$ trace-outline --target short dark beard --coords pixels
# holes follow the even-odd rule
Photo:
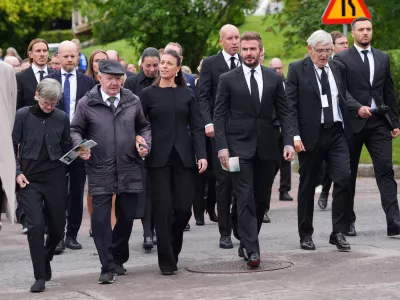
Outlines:
[[[256,57],[256,60],[254,64],[250,65],[246,64],[245,60],[243,58],[243,64],[245,65],[251,69],[255,68],[256,67],[260,64],[260,62],[259,58],[257,59]]]

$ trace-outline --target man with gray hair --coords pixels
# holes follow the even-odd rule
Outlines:
[[[328,241],[342,251],[350,251],[350,246],[343,234],[349,230],[349,206],[351,198],[349,149],[348,142],[351,137],[351,133],[349,129],[348,106],[353,105],[355,101],[348,93],[346,97],[345,74],[341,65],[329,59],[333,45],[331,34],[319,29],[307,39],[309,56],[301,60],[290,64],[286,84],[286,97],[292,117],[295,150],[298,154],[300,179],[298,197],[298,226],[301,248],[305,250],[316,250],[311,236],[314,232],[313,223],[314,195],[320,169],[324,160],[328,162],[329,171],[334,184],[334,189],[332,207],[332,216],[333,230]]]

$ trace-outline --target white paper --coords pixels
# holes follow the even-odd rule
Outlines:
[[[328,100],[327,95],[321,95],[321,100],[323,109],[324,108],[329,107],[329,103]]]
[[[70,164],[79,156],[78,151],[87,150],[97,145],[97,143],[92,140],[86,141],[88,140],[83,140],[81,143],[72,149],[62,157],[59,160],[64,163],[68,165]]]
[[[228,169],[221,165],[223,170],[230,172],[239,172],[240,170],[239,157],[231,157],[230,156],[229,161]]]

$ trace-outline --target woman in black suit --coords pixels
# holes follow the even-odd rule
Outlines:
[[[207,170],[206,150],[204,134],[196,101],[191,90],[187,86],[181,70],[181,59],[176,51],[171,50],[164,53],[160,62],[160,75],[153,85],[143,90],[140,97],[142,102],[144,113],[150,122],[152,129],[152,147],[150,155],[146,160],[146,164],[150,177],[153,213],[158,244],[158,260],[162,275],[172,275],[177,269],[178,256],[182,247],[184,228],[190,219],[195,190],[196,170],[196,157],[199,174]]]

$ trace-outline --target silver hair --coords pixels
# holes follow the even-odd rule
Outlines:
[[[331,34],[323,30],[318,30],[311,34],[311,35],[307,40],[307,44],[312,47],[314,47],[318,44],[324,45],[328,45],[333,46],[333,42]]]
[[[37,86],[37,90],[39,97],[45,100],[52,101],[57,101],[57,102],[61,99],[62,95],[62,87],[60,83],[57,80],[49,78],[44,78]]]

